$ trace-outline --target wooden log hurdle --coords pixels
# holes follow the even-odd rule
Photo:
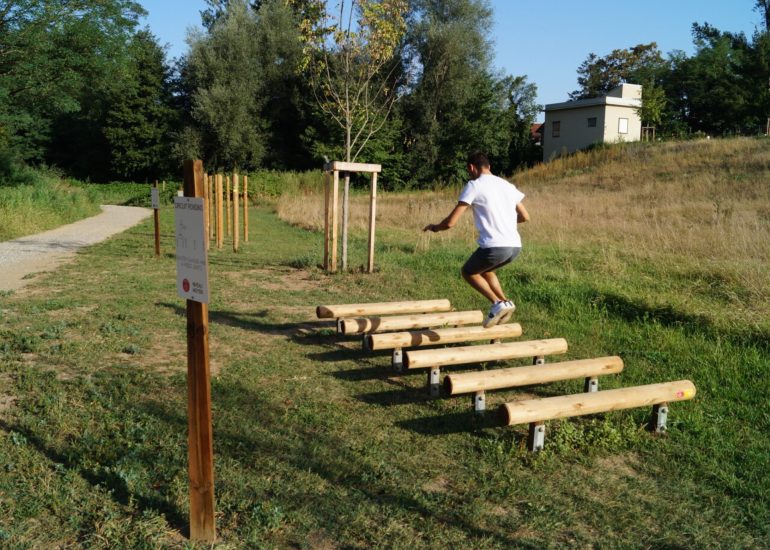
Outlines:
[[[528,448],[533,452],[541,450],[544,444],[545,430],[544,422],[548,420],[653,405],[652,415],[648,427],[651,431],[662,432],[666,431],[666,422],[668,410],[668,403],[692,399],[696,393],[695,385],[689,380],[676,381],[588,393],[537,399],[531,399],[503,404],[499,409],[502,422],[505,426],[529,423]]]
[[[391,333],[371,334],[364,336],[364,350],[373,351],[388,349],[392,349],[392,365],[396,372],[403,372],[403,348],[485,340],[489,340],[494,343],[499,343],[502,338],[509,338],[521,336],[522,332],[521,324],[515,323],[509,323],[486,328],[479,326],[467,326],[454,328],[432,329],[425,329]]]
[[[450,396],[469,393],[473,393],[474,412],[479,413],[485,412],[485,391],[581,378],[585,379],[584,392],[598,392],[598,376],[618,373],[623,370],[624,364],[621,358],[616,356],[605,357],[529,366],[501,369],[479,372],[453,373],[444,377],[444,386],[445,394]]]
[[[399,331],[414,329],[449,326],[471,325],[479,324],[483,321],[484,315],[479,309],[475,311],[428,313],[385,317],[364,317],[338,320],[338,331],[342,334],[358,334],[376,332]]]
[[[550,339],[485,345],[474,345],[442,349],[414,350],[409,351],[404,354],[404,365],[406,369],[429,368],[428,381],[428,388],[431,396],[438,396],[440,383],[440,367],[445,366],[531,357],[535,358],[536,364],[543,364],[545,355],[567,353],[568,345],[565,339],[561,338]]]
[[[316,307],[316,314],[319,319],[332,318],[341,318],[361,316],[441,312],[451,310],[450,300],[445,299],[431,300],[391,302],[371,303],[329,305]]]

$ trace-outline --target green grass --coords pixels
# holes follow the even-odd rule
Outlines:
[[[454,242],[418,254],[401,231],[382,229],[378,234],[377,273],[324,274],[320,269],[322,236],[288,226],[264,209],[253,209],[249,242],[236,254],[227,248],[210,253],[210,318],[217,524],[221,548],[343,548],[744,547],[767,547],[770,536],[770,444],[768,326],[729,322],[718,313],[735,295],[722,292],[703,266],[694,293],[715,303],[712,317],[696,316],[677,297],[689,284],[697,266],[636,264],[627,257],[623,279],[601,273],[601,251],[530,244],[515,263],[501,271],[502,282],[515,297],[525,338],[566,337],[571,349],[564,359],[619,354],[627,365],[622,375],[601,379],[602,389],[689,378],[699,390],[693,401],[671,404],[668,435],[655,438],[642,429],[650,411],[641,409],[549,422],[544,452],[533,456],[525,450],[526,427],[497,428],[494,416],[475,421],[468,398],[431,400],[424,394],[425,374],[392,375],[387,354],[364,354],[357,339],[342,339],[312,318],[317,304],[447,297],[458,310],[485,306],[456,274],[470,249]],[[163,256],[155,260],[150,221],[79,255],[77,260],[25,290],[0,297],[0,465],[0,542],[9,547],[155,548],[184,546],[188,512],[184,304],[175,293],[172,214],[162,210]],[[525,393],[543,397],[581,391],[582,380],[489,394],[488,408]],[[350,243],[350,266],[365,263],[365,237],[353,234]]]

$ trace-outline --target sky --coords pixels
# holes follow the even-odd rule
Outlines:
[[[761,24],[761,16],[754,10],[755,0],[646,0],[642,3],[624,0],[489,0],[495,23],[489,30],[494,49],[494,67],[506,75],[517,76],[526,75],[528,82],[536,84],[538,89],[537,103],[546,104],[567,101],[569,93],[577,89],[577,69],[591,52],[603,57],[615,49],[622,49],[655,41],[663,55],[679,49],[691,56],[694,51],[691,32],[692,22],[708,23],[722,31],[743,32],[750,36]],[[149,14],[141,23],[150,27],[161,43],[168,45],[167,55],[169,59],[182,55],[188,49],[185,39],[188,28],[200,28],[200,11],[206,8],[205,0],[139,0]]]

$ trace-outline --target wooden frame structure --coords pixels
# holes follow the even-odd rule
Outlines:
[[[377,180],[377,174],[381,172],[381,165],[336,161],[324,165],[324,195],[325,199],[324,218],[324,256],[323,265],[325,270],[332,272],[337,272],[337,250],[339,210],[338,206],[339,198],[339,180],[341,172],[346,173],[354,172],[371,174],[370,195],[368,253],[367,272],[372,273],[374,269],[374,250]]]

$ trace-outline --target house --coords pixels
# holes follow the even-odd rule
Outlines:
[[[530,137],[532,141],[536,145],[542,145],[543,131],[544,126],[543,123],[534,123],[530,125]]]
[[[546,162],[562,154],[575,152],[596,143],[614,143],[624,141],[639,141],[641,137],[641,119],[638,111],[641,106],[642,86],[634,84],[622,84],[608,92],[606,96],[545,105],[545,122],[542,130],[543,142],[543,160]]]

